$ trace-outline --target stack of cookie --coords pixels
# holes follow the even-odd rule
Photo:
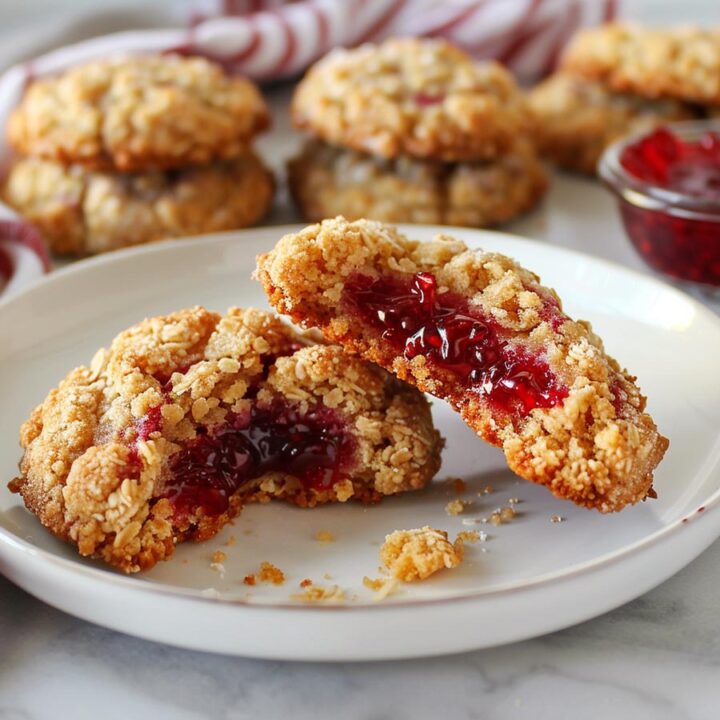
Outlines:
[[[534,206],[547,189],[547,179],[531,140],[527,106],[511,75],[496,63],[475,64],[469,56],[443,40],[391,39],[379,45],[365,45],[353,50],[335,50],[312,67],[299,85],[292,101],[293,124],[315,136],[288,165],[289,187],[305,219],[312,221],[341,214],[352,220],[363,217],[390,222],[435,223],[481,227],[506,221]]]
[[[8,128],[9,142],[23,157],[13,165],[3,189],[3,198],[43,232],[53,252],[83,256],[165,238],[239,228],[255,223],[269,210],[274,190],[273,176],[249,147],[254,136],[269,125],[269,113],[257,88],[245,79],[226,76],[220,67],[203,59],[167,55],[88,63],[54,78],[34,82],[11,117]]]
[[[541,153],[560,167],[586,173],[594,173],[603,150],[614,141],[628,134],[645,131],[667,122],[692,119],[717,114],[715,106],[720,105],[720,30],[682,29],[652,29],[631,25],[615,23],[577,33],[564,55],[558,72],[532,90],[528,99],[538,121],[537,138]]]

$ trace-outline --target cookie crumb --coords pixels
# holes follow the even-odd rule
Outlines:
[[[336,585],[326,587],[318,585],[310,585],[301,593],[297,593],[290,596],[292,600],[309,603],[323,602],[334,603],[341,603],[346,601],[346,592]]]
[[[567,519],[559,515],[554,515],[550,517],[550,521],[553,523],[559,523],[563,522]]]
[[[308,578],[304,578],[299,584],[300,588],[305,588],[310,586],[313,584],[311,579]]]
[[[508,499],[508,501],[509,505],[513,506],[518,504],[522,501],[518,498],[516,497],[512,497]]]
[[[316,540],[320,542],[325,543],[333,542],[335,539],[331,532],[327,530],[319,530],[316,535]]]
[[[258,581],[278,585],[285,583],[285,573],[271,563],[263,561],[260,566],[259,571],[255,574],[249,574],[243,579],[243,583],[250,586],[256,585]]]
[[[363,579],[363,585],[374,592],[373,601],[378,602],[383,600],[398,590],[398,581],[394,578],[381,578],[373,579],[366,576]]]
[[[449,540],[446,532],[427,526],[418,529],[398,530],[386,536],[385,542],[380,551],[380,557],[383,564],[394,578],[406,582],[423,580],[439,570],[458,566],[462,560],[463,554],[462,539],[453,545]]]
[[[270,583],[277,585],[282,585],[285,581],[285,573],[271,563],[264,561],[260,564],[260,569],[258,573],[258,579],[263,582]]]
[[[448,515],[455,516],[459,515],[463,513],[465,509],[470,503],[469,501],[464,501],[459,499],[455,499],[447,503],[445,510]]]
[[[511,506],[506,506],[501,508],[497,508],[490,516],[490,521],[493,525],[497,526],[511,522],[516,516],[516,512]]]
[[[226,554],[221,550],[216,550],[213,554],[211,558],[213,564],[218,564],[224,562],[227,558]]]
[[[227,540],[225,543],[225,546],[230,547],[234,546],[235,545],[237,541],[235,536],[231,535]]]
[[[480,531],[462,531],[458,534],[457,538],[465,542],[471,543],[482,542],[486,541],[488,536],[487,533]]]

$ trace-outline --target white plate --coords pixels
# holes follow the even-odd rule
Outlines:
[[[37,597],[76,616],[128,633],[185,647],[255,657],[294,659],[384,659],[447,653],[520,640],[583,621],[640,595],[683,567],[720,535],[720,384],[717,373],[720,350],[720,322],[713,314],[688,297],[656,281],[589,257],[503,234],[454,229],[468,244],[511,254],[558,289],[570,314],[591,320],[611,351],[638,376],[658,426],[671,440],[670,449],[656,476],[659,498],[609,517],[574,507],[505,471],[501,452],[480,442],[443,403],[434,403],[435,420],[448,441],[439,478],[465,477],[473,504],[461,517],[450,517],[443,508],[455,494],[441,481],[425,492],[388,499],[371,509],[352,504],[305,511],[277,503],[246,508],[235,524],[209,543],[180,546],[173,559],[140,576],[127,577],[79,557],[72,548],[52,538],[9,492],[0,485],[0,571]],[[249,281],[256,253],[266,250],[289,228],[267,228],[189,241],[170,242],[106,256],[69,267],[0,304],[0,478],[11,479],[18,459],[17,428],[32,409],[71,367],[86,362],[120,330],[142,318],[198,303],[221,311],[232,305],[266,306],[259,284]],[[450,531],[484,529],[490,536],[487,542],[468,547],[466,563],[377,604],[362,584],[363,576],[377,577],[378,547],[387,531],[428,524]],[[335,607],[298,605],[289,598],[306,576],[321,584],[338,584],[347,591],[349,603]],[[485,517],[512,497],[520,498],[519,517],[508,526],[464,525],[462,519]],[[266,559],[287,572],[286,585],[246,587],[241,580]],[[221,547],[227,554],[224,577],[209,567],[211,554]],[[419,239],[429,239],[438,229],[415,226],[406,230]],[[321,544],[314,537],[320,529],[332,532],[336,542]],[[493,494],[476,495],[487,484],[496,488]],[[223,546],[231,534],[238,538],[234,547]],[[551,523],[552,515],[563,516],[565,522]]]

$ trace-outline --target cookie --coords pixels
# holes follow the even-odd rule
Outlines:
[[[600,83],[565,73],[558,73],[550,77],[531,90],[528,97],[530,107],[537,120],[534,139],[541,154],[555,164],[566,169],[594,175],[601,155],[605,148],[616,140],[630,134],[649,130],[664,123],[695,118],[697,114],[689,104],[670,99],[647,99],[635,94],[610,92]]]
[[[459,49],[443,40],[390,39],[377,46],[368,44],[352,50],[336,49],[311,68],[296,89],[290,111],[295,125],[330,143],[388,158],[404,155],[446,161],[484,160],[502,155],[529,126],[524,100],[511,75],[498,64],[491,62],[477,64]]]
[[[694,27],[654,29],[630,24],[612,23],[600,27],[581,31],[572,40],[561,62],[561,68],[569,72],[601,82],[614,91],[634,93],[649,98],[664,97],[704,104],[720,104],[720,29],[705,29]]]
[[[462,242],[442,234],[430,243],[412,241],[390,226],[366,220],[352,223],[338,217],[283,237],[272,251],[258,258],[257,275],[274,307],[305,327],[318,327],[328,339],[394,373],[398,377],[450,403],[481,438],[502,448],[511,469],[523,478],[543,484],[557,496],[603,512],[615,511],[652,495],[653,472],[669,444],[644,410],[646,401],[631,376],[604,352],[602,343],[587,323],[567,317],[555,292],[541,285],[538,277],[504,255],[469,250]]]
[[[382,221],[442,224],[482,227],[507,221],[535,206],[547,189],[548,179],[529,141],[518,140],[513,148],[500,158],[482,163],[443,163],[413,159],[407,156],[385,159],[329,145],[314,139],[305,145],[300,155],[288,163],[288,180],[292,195],[306,220],[311,221],[342,215],[352,220],[367,217]]]
[[[137,172],[175,168],[234,158],[245,152],[253,136],[270,125],[268,110],[256,86],[243,78],[227,76],[219,66],[204,59],[165,55],[93,62],[70,69],[60,76],[33,82],[9,120],[8,137],[11,145],[21,153],[69,164],[82,164],[93,169],[111,169]]]
[[[29,158],[18,161],[11,170],[3,190],[3,199],[41,230],[52,250],[59,254],[88,255],[163,239],[234,229],[254,224],[264,216],[271,206],[274,190],[274,178],[255,154],[247,153],[236,159],[207,166],[173,171],[132,174],[92,171],[77,165],[66,167],[55,162]]]
[[[233,308],[224,316],[197,307],[143,321],[117,336],[108,351],[99,350],[89,367],[75,368],[32,413],[21,430],[22,457],[19,476],[9,486],[52,533],[77,545],[81,555],[100,558],[125,572],[141,571],[170,556],[177,542],[208,539],[239,512],[244,502],[281,498],[302,507],[351,499],[372,502],[380,497],[423,487],[439,468],[442,441],[432,424],[428,403],[422,395],[379,368],[346,355],[336,346],[304,346],[304,340],[270,313]]]

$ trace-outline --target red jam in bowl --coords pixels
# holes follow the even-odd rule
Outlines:
[[[620,212],[628,234],[636,249],[650,266],[672,277],[706,286],[720,286],[720,128],[716,131],[706,130],[692,133],[661,128],[633,142],[624,144],[617,158],[620,167],[614,173],[601,165],[601,174],[620,196]]]

